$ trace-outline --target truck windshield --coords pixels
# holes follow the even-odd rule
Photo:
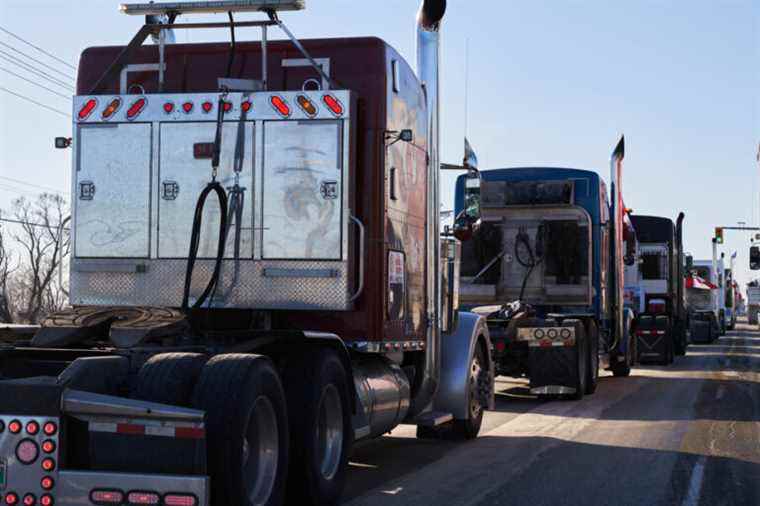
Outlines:
[[[668,266],[667,257],[661,253],[644,253],[641,257],[640,271],[643,279],[646,280],[660,280],[667,279],[668,275]]]

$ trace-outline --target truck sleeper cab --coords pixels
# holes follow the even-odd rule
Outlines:
[[[595,391],[599,367],[611,368],[615,374],[627,375],[633,362],[629,351],[630,335],[621,342],[615,339],[612,284],[613,261],[610,210],[605,184],[594,171],[559,168],[517,168],[481,171],[479,181],[466,175],[457,179],[455,208],[458,219],[472,218],[478,220],[471,240],[463,243],[463,261],[461,269],[460,298],[463,306],[487,316],[498,374],[529,377],[531,392],[538,395],[566,394],[579,398]]]
[[[675,355],[684,355],[687,343],[683,297],[678,295],[683,293],[683,254],[680,237],[682,227],[683,215],[679,216],[678,226],[668,218],[633,214],[631,218],[639,243],[639,260],[635,268],[637,276],[636,282],[641,294],[641,304],[636,315],[636,342],[639,361],[655,361],[665,364],[672,363]]]
[[[48,316],[30,342],[0,351],[0,421],[24,428],[0,433],[0,487],[12,500],[32,494],[46,505],[123,504],[218,506],[338,503],[353,442],[382,435],[401,423],[416,424],[421,437],[475,438],[486,409],[493,407],[493,367],[485,318],[458,309],[459,244],[439,232],[437,85],[440,24],[446,8],[443,0],[424,0],[418,18],[418,73],[390,46],[377,38],[296,40],[276,12],[303,9],[302,1],[234,0],[123,5],[125,14],[153,16],[128,46],[87,48],[81,56],[74,107],[73,140],[71,309]],[[262,29],[261,42],[167,44],[167,31],[219,25],[175,23],[177,14],[264,11],[269,20],[233,24]],[[55,439],[42,433],[29,433],[30,422],[56,425]],[[280,28],[290,40],[268,41],[268,28]],[[159,44],[141,45],[151,33]]]

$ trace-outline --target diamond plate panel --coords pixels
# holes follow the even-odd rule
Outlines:
[[[353,309],[349,300],[351,287],[346,262],[315,261],[240,261],[236,270],[234,261],[228,260],[223,263],[222,280],[213,303],[215,307],[258,309],[347,310]],[[178,307],[181,303],[185,277],[186,259],[171,260],[163,259],[158,261],[130,262],[75,261],[71,275],[72,305],[144,305]],[[198,297],[211,277],[214,264],[212,260],[197,260],[190,297]],[[265,270],[278,272],[277,276],[265,275]]]

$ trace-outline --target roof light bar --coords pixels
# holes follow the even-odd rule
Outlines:
[[[120,12],[129,15],[145,15],[186,14],[220,13],[235,12],[295,11],[305,9],[305,0],[218,0],[216,1],[187,1],[181,2],[120,4]]]

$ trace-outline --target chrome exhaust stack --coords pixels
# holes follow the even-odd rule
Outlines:
[[[439,183],[440,161],[439,149],[440,135],[439,113],[440,105],[440,28],[446,9],[447,0],[423,0],[417,16],[417,75],[425,90],[428,119],[428,135],[427,139],[429,159],[427,171],[426,252],[427,266],[426,283],[428,295],[427,313],[428,317],[427,343],[424,370],[422,380],[413,395],[409,416],[415,417],[425,410],[432,400],[438,388],[441,366],[441,311],[440,232],[440,207]]]

